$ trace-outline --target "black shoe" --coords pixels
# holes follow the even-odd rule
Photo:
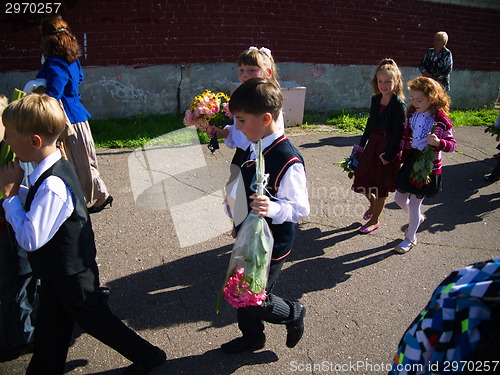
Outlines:
[[[107,303],[109,299],[110,291],[110,289],[109,288],[104,286],[105,287],[99,287],[97,291],[99,295],[103,298],[104,302]]]
[[[286,344],[287,347],[292,348],[296,346],[301,339],[303,335],[304,331],[304,318],[306,311],[306,307],[298,302],[297,305],[300,310],[300,314],[298,318],[290,323],[286,324],[287,333]]]
[[[221,350],[225,353],[230,354],[234,354],[239,353],[245,351],[253,351],[258,350],[263,348],[265,344],[265,338],[262,340],[255,341],[247,339],[244,337],[239,337],[227,343],[221,345]]]
[[[19,347],[9,350],[2,350],[0,354],[0,362],[5,362],[13,360],[18,358],[23,355],[28,353],[32,353],[34,349],[34,345],[32,342],[21,347]]]
[[[155,368],[163,364],[166,360],[166,353],[161,349],[156,347],[156,352],[153,358],[146,362],[134,363],[126,368],[123,373],[126,375],[140,375],[147,374]]]
[[[498,181],[500,178],[500,177],[496,176],[496,177],[491,174],[489,174],[484,176],[484,181],[492,183]]]
[[[110,195],[109,195],[104,202],[104,203],[98,206],[92,206],[88,208],[88,212],[89,214],[98,213],[102,211],[108,204],[112,207],[113,199],[114,198]]]

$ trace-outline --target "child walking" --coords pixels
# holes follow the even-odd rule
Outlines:
[[[380,227],[379,219],[384,207],[388,194],[395,191],[395,182],[400,166],[400,144],[406,113],[406,106],[404,102],[402,75],[394,60],[387,58],[380,60],[371,83],[374,93],[371,102],[370,113],[365,130],[358,146],[353,149],[364,150],[358,166],[355,171],[355,176],[352,187],[354,191],[365,195],[369,202],[369,207],[362,218],[367,221],[358,231],[364,234],[370,233]]]
[[[453,152],[456,148],[456,143],[452,131],[452,124],[448,114],[451,102],[443,87],[435,80],[425,77],[418,77],[408,82],[408,87],[410,91],[412,104],[408,112],[408,116],[403,133],[402,143],[403,153],[408,155],[396,181],[397,189],[395,201],[409,216],[409,225],[404,240],[393,249],[398,253],[403,254],[411,250],[417,244],[416,232],[425,218],[421,211],[421,205],[424,197],[433,197],[441,190],[442,178],[442,152]],[[434,157],[432,171],[430,175],[430,181],[422,186],[415,182],[411,176],[414,164],[421,152],[428,145],[433,148]]]
[[[266,288],[267,298],[261,306],[250,306],[237,309],[238,326],[242,333],[242,336],[222,345],[221,350],[226,353],[237,353],[248,350],[257,350],[265,346],[264,322],[285,325],[287,330],[286,345],[291,348],[297,345],[303,334],[306,309],[303,304],[287,300],[272,293],[285,259],[291,251],[295,233],[295,223],[306,217],[310,211],[303,158],[298,151],[285,136],[283,130],[279,128],[278,118],[283,106],[283,97],[280,89],[270,82],[260,78],[253,78],[243,83],[233,94],[229,103],[231,111],[237,119],[236,128],[241,130],[251,144],[243,156],[246,161],[240,168],[246,194],[235,198],[245,200],[246,206],[250,205],[253,212],[266,218],[274,238],[274,243],[268,280]],[[255,158],[258,154],[258,141],[261,139],[266,171],[269,175],[268,190],[269,196],[253,194],[250,188],[256,172]]]
[[[78,323],[82,329],[133,362],[126,370],[126,374],[144,374],[166,361],[165,353],[139,336],[113,315],[105,301],[105,296],[99,292],[99,273],[95,258],[96,252],[93,232],[82,189],[73,167],[64,159],[56,146],[57,139],[66,126],[66,116],[57,100],[45,94],[31,94],[10,104],[5,110],[2,117],[5,126],[6,142],[22,162],[36,162],[37,166],[29,177],[30,189],[20,185],[23,175],[17,159],[0,170],[0,186],[4,199],[3,206],[7,220],[13,227],[17,242],[27,253],[34,277],[41,280],[34,344],[34,352],[27,370],[28,375],[40,374],[63,375],[74,323]]]

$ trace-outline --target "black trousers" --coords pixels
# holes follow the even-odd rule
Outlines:
[[[267,297],[262,306],[250,306],[237,309],[238,326],[245,338],[254,341],[260,341],[265,338],[264,331],[264,322],[275,324],[286,324],[291,322],[299,317],[298,302],[293,302],[280,297],[271,293],[281,272],[285,259],[279,261],[271,263],[268,280],[266,288],[267,293]]]
[[[26,251],[18,246],[15,240],[15,235],[9,224],[5,229],[0,232],[0,361],[5,359],[10,360],[12,355],[21,350],[33,342],[34,330],[34,319],[36,307],[37,295],[37,280],[32,277],[31,269],[27,257]]]
[[[71,340],[74,323],[76,322],[84,331],[115,350],[131,361],[138,363],[146,361],[155,355],[155,347],[135,333],[111,312],[102,294],[97,292],[99,284],[97,271],[88,269],[80,273],[67,277],[41,281],[40,294],[40,302],[37,313],[34,348],[34,352],[26,373],[28,375],[48,374],[55,375],[63,374],[68,350]]]

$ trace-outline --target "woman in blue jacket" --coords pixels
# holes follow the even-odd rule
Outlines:
[[[82,186],[87,204],[94,204],[88,208],[90,213],[100,212],[108,205],[112,206],[113,198],[108,192],[105,184],[99,174],[95,148],[88,120],[91,115],[84,107],[80,101],[80,95],[78,89],[83,80],[82,68],[78,58],[80,54],[80,47],[75,36],[71,32],[68,25],[61,17],[57,16],[43,21],[41,25],[41,47],[45,60],[36,77],[47,79],[46,93],[61,102],[71,124],[67,130],[67,137],[63,141],[68,160],[75,167],[77,175]]]

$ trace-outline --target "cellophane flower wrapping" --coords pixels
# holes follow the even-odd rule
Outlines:
[[[267,299],[266,288],[274,240],[268,224],[264,217],[255,214],[251,212],[241,225],[232,252],[225,281],[218,298],[216,311],[219,312],[221,296],[230,304],[236,308],[261,305]],[[264,160],[262,154],[262,145],[260,141],[259,154],[256,160],[256,174],[252,184],[255,188],[257,195],[262,195],[264,192],[267,176],[264,172]]]
[[[348,173],[348,176],[351,180],[354,176],[354,173],[361,159],[362,154],[365,148],[359,145],[354,145],[352,149],[351,154],[350,156],[345,158],[343,161],[335,163],[336,165],[340,165],[343,169],[344,171]]]
[[[353,172],[355,172],[356,169],[361,159],[363,151],[364,151],[364,147],[363,147],[359,145],[354,145],[351,152],[347,166],[347,168]]]
[[[240,307],[261,305],[266,298],[266,287],[273,245],[273,238],[269,227],[264,217],[250,213],[243,223],[239,230],[237,239],[233,247],[232,253],[226,277],[227,280],[223,288],[223,295],[226,301],[234,307],[238,308]]]

